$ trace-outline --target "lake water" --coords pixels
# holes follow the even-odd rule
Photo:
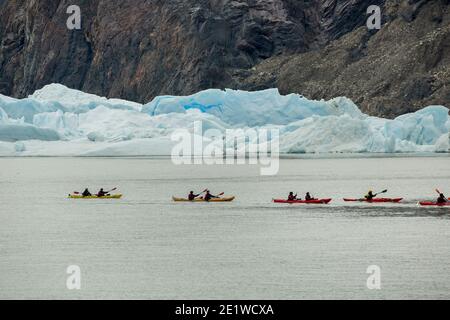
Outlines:
[[[15,299],[280,299],[450,299],[450,208],[419,208],[417,200],[437,198],[434,188],[441,188],[450,195],[450,156],[435,157],[392,157],[329,159],[324,158],[288,159],[281,160],[279,176],[261,177],[258,166],[174,166],[169,159],[61,158],[0,158],[0,298]],[[172,203],[171,195],[185,196],[189,190],[202,190],[206,188],[238,197],[231,203]],[[405,203],[398,205],[349,204],[342,201],[342,197],[360,197],[369,189],[376,191],[388,188],[390,197],[405,197]],[[329,205],[310,206],[272,204],[271,199],[275,197],[285,198],[290,190],[304,194],[307,190],[319,197],[331,197],[335,200]],[[88,186],[94,191],[101,187],[118,187],[124,198],[120,200],[69,200],[66,194]],[[81,290],[67,290],[66,285],[66,269],[70,264],[81,267]],[[369,290],[366,285],[370,264],[381,267],[381,290]]]

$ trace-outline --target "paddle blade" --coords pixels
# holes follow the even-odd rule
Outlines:
[[[223,193],[218,194],[218,196],[221,196],[225,194],[225,192],[221,192]]]
[[[76,191],[74,192],[73,193],[73,194],[78,195],[81,193]]]

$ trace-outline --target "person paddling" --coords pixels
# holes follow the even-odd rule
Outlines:
[[[215,196],[211,194],[209,190],[207,190],[205,196],[204,195],[204,200],[208,202],[212,199],[215,198],[213,199],[218,199],[219,197],[220,196]]]
[[[105,189],[101,188],[99,192],[97,193],[97,197],[102,197],[107,196],[108,193],[103,190]]]
[[[88,197],[92,196],[92,195],[88,189],[87,187],[83,192],[82,195],[84,197]]]
[[[190,201],[194,201],[198,196],[199,198],[200,194],[194,194],[193,190],[192,192],[191,190],[188,196],[188,200]]]
[[[317,200],[312,196],[311,196],[309,192],[307,192],[305,198],[306,202],[307,201]]]
[[[297,200],[297,194],[295,195],[294,196],[293,192],[290,192],[288,197],[288,201],[292,201],[299,200],[298,198]]]
[[[372,190],[368,190],[370,191],[366,194],[368,195],[365,195],[365,199],[369,201],[373,200],[376,196],[377,195],[374,195]]]
[[[448,201],[447,197],[442,193],[441,192],[437,200],[438,205],[439,204],[447,203]]]

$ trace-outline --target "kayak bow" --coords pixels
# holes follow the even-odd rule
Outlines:
[[[306,200],[295,200],[291,201],[283,199],[273,199],[273,202],[276,203],[298,204],[327,204],[331,202],[333,200],[331,199],[324,199]]]

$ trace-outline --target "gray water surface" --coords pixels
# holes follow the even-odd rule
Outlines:
[[[450,208],[419,208],[416,201],[436,198],[434,188],[441,188],[450,195],[450,157],[397,157],[393,158],[301,159],[281,159],[279,176],[261,177],[258,166],[175,166],[168,159],[56,158],[0,159],[0,298],[7,299],[339,299],[450,299]],[[171,195],[185,196],[189,190],[202,190],[206,188],[238,197],[231,203],[172,203]],[[387,204],[376,205],[343,203],[342,197],[360,197],[369,189],[376,191],[387,188],[391,197],[405,197],[405,202],[399,205]],[[272,204],[271,198],[284,198],[290,190],[303,194],[307,190],[320,197],[333,197],[331,205],[308,206]],[[124,198],[120,200],[69,200],[66,194],[88,186],[93,191],[101,187],[118,187]],[[81,269],[81,290],[67,290],[66,285],[66,267],[77,264]],[[381,290],[368,290],[366,268],[374,264],[381,268]]]

